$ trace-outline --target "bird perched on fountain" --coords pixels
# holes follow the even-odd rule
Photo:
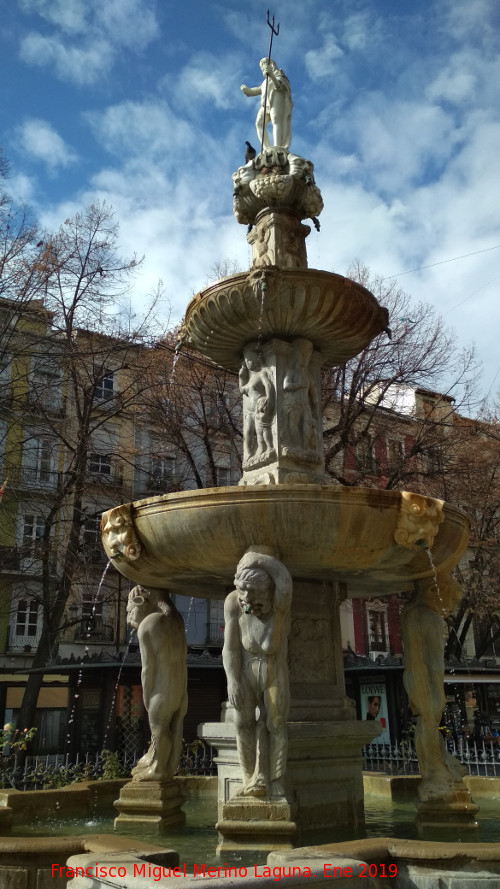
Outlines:
[[[253,160],[256,156],[256,151],[248,141],[245,142],[246,147],[245,154],[245,163],[247,163],[251,160]]]

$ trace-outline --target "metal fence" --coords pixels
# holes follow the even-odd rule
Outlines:
[[[403,742],[399,745],[369,744],[363,749],[364,767],[365,771],[376,771],[391,775],[414,775],[419,774],[418,760],[415,748],[411,742]],[[466,767],[469,774],[475,776],[500,777],[500,747],[492,742],[486,742],[469,744],[461,742],[448,741],[446,746],[449,752],[454,756]]]
[[[74,759],[68,754],[51,754],[40,756],[0,755],[0,789],[14,788],[18,790],[29,790],[52,789],[81,781],[129,777],[131,770],[137,761],[137,757],[121,756],[105,751],[99,754],[76,755]],[[177,774],[185,776],[194,775],[216,775],[213,749],[209,748],[201,741],[196,741],[190,744],[183,745]]]

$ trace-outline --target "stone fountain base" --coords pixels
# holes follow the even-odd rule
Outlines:
[[[113,803],[120,813],[114,821],[115,829],[122,831],[135,831],[139,828],[147,828],[149,833],[155,833],[160,835],[172,828],[185,825],[185,815],[181,808],[185,801],[185,797],[179,787],[178,783],[173,780],[164,782],[146,781],[136,781],[132,780],[122,787],[119,799]]]
[[[347,824],[354,828],[364,823],[362,764],[361,749],[382,731],[379,721],[367,722],[347,721],[291,722],[287,724],[288,736],[287,798],[283,800],[250,800],[238,796],[242,783],[236,745],[236,731],[233,722],[205,723],[198,727],[198,734],[219,752],[216,759],[218,770],[218,828],[221,838],[218,853],[241,848],[259,850],[277,848],[292,848],[296,835],[327,827]]]
[[[475,830],[479,826],[476,818],[479,808],[472,799],[470,790],[461,783],[457,783],[456,787],[446,791],[441,791],[434,795],[426,795],[423,799],[419,790],[420,797],[417,807],[416,823],[420,833],[434,827],[468,827]]]
[[[293,849],[293,839],[297,829],[295,817],[295,807],[285,799],[273,800],[244,798],[236,796],[222,806],[222,819],[217,822],[216,827],[222,839],[217,848],[218,855],[232,851],[251,850],[271,851],[277,849]]]

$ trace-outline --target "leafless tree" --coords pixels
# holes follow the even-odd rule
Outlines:
[[[43,282],[43,305],[38,303],[32,323],[27,325],[25,307],[18,308],[15,297],[5,307],[13,331],[11,345],[20,340],[24,352],[13,357],[18,369],[11,379],[10,445],[4,455],[5,472],[10,473],[8,501],[20,500],[34,528],[24,529],[36,568],[37,596],[41,611],[41,631],[31,668],[43,668],[56,654],[61,631],[67,621],[64,612],[76,586],[92,582],[85,534],[104,506],[111,506],[123,501],[123,477],[134,462],[133,445],[125,452],[120,442],[120,424],[126,423],[147,385],[147,354],[155,339],[151,311],[130,324],[123,325],[123,305],[132,279],[140,265],[135,257],[124,261],[118,253],[118,233],[111,209],[100,203],[66,221],[55,235],[44,235],[36,261],[37,273]],[[18,722],[20,728],[32,726],[43,671],[29,674]],[[20,521],[6,505],[2,511],[5,522]],[[32,473],[31,492],[26,486]],[[27,576],[34,577],[28,566]]]
[[[388,308],[390,329],[377,337],[360,354],[345,365],[325,372],[323,378],[323,397],[325,457],[327,471],[343,484],[370,484],[391,488],[399,488],[412,485],[429,493],[436,487],[432,482],[434,472],[428,460],[427,472],[423,472],[422,458],[434,454],[444,461],[451,432],[455,432],[453,417],[464,409],[468,412],[473,404],[479,373],[479,366],[472,348],[457,349],[455,335],[429,305],[412,303],[410,297],[393,281],[371,276],[367,268],[357,263],[348,270],[348,275],[372,291],[380,303]],[[358,465],[358,472],[345,473],[345,457],[348,453],[374,445],[378,436],[385,437],[390,428],[403,427],[406,416],[408,433],[404,447],[386,463],[383,474],[369,466]],[[415,390],[439,393],[430,412],[409,407],[407,399]],[[443,461],[439,473],[439,486],[443,480]]]

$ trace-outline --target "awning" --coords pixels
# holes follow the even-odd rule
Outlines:
[[[482,674],[458,675],[454,675],[446,674],[444,680],[445,684],[471,684],[469,685],[492,683],[500,684],[500,673],[488,674],[480,673]]]

